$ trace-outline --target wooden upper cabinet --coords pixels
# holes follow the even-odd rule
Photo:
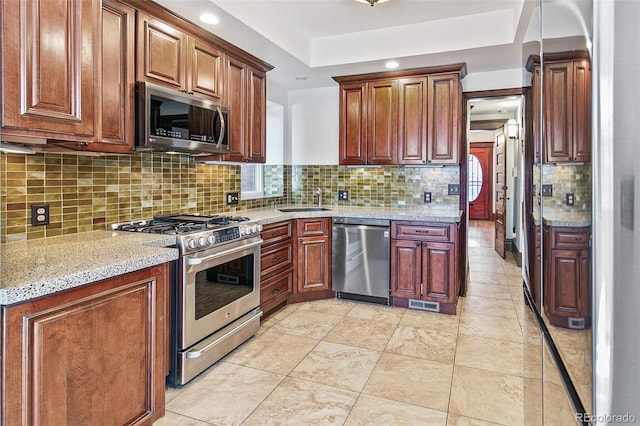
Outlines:
[[[137,35],[138,51],[137,60],[138,80],[148,82],[181,91],[184,93],[221,100],[224,88],[223,71],[223,55],[222,51],[163,22],[138,11]]]
[[[96,88],[99,83],[99,57],[96,53],[100,35],[95,23],[100,21],[100,2],[96,0],[30,0],[26,1],[3,1],[0,6],[2,10],[2,98],[4,102],[2,112],[2,132],[4,140],[23,137],[80,141],[90,141],[94,139],[96,115]]]
[[[344,84],[340,86],[339,147],[339,164],[346,165],[362,165],[366,164],[367,158],[367,147],[366,143],[367,131],[367,96],[366,83],[355,83],[351,84]]]
[[[398,106],[398,134],[397,138],[398,154],[398,162],[401,164],[426,164],[427,116],[427,77],[401,79],[398,82],[398,93],[399,97]]]
[[[367,131],[367,164],[374,165],[378,165],[397,164],[396,139],[397,141],[397,81],[393,80],[384,80],[367,83],[368,98]]]
[[[138,12],[137,31],[137,66],[138,80],[149,82],[182,91],[186,91],[186,66],[187,36],[182,32],[162,22],[142,13]]]
[[[550,163],[590,162],[591,158],[591,70],[589,61],[585,59],[567,59],[560,61],[545,61],[544,68],[544,105],[543,109],[544,129],[544,144],[545,162]],[[534,73],[534,84],[536,83]]]
[[[406,164],[458,164],[461,140],[462,114],[460,75],[466,73],[464,63],[442,67],[338,77],[333,77],[340,85],[339,164],[346,165],[378,164],[383,165]]]
[[[249,66],[248,71],[248,87],[247,91],[248,97],[247,101],[248,105],[247,120],[248,118],[248,136],[247,134],[248,156],[247,161],[263,163],[266,162],[266,110],[267,106],[266,91],[266,73],[257,70]]]
[[[457,74],[428,76],[428,97],[427,108],[429,117],[427,121],[427,162],[442,164],[459,164],[459,153],[461,118],[461,94],[459,78]]]

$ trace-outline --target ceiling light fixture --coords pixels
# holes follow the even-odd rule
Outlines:
[[[389,69],[394,69],[399,67],[399,63],[395,61],[387,61],[389,62],[385,63],[385,67]]]
[[[365,3],[369,4],[373,7],[376,4],[383,3],[389,0],[354,0],[361,3]]]
[[[201,15],[200,14],[199,20],[207,24],[215,25],[219,23],[220,21],[218,17],[210,13],[205,13]]]

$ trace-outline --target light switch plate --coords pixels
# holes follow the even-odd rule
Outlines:
[[[448,184],[448,195],[460,195],[460,185],[458,184]]]
[[[341,201],[345,201],[349,200],[348,191],[349,190],[338,190],[338,200]]]
[[[542,187],[541,195],[544,197],[552,197],[553,195],[553,185],[549,184],[543,184]]]
[[[239,202],[239,196],[238,192],[232,192],[226,194],[226,204],[229,205],[237,205]]]
[[[432,201],[432,193],[430,192],[424,192],[424,203],[431,203]]]
[[[574,194],[572,193],[566,193],[566,205],[569,206],[574,206],[575,198]]]

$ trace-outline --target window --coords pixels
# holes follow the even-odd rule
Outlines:
[[[264,188],[263,179],[263,164],[241,164],[241,196],[242,200],[259,198],[263,197]]]

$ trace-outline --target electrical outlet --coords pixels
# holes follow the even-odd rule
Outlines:
[[[38,226],[45,225],[49,224],[49,219],[50,215],[49,210],[49,204],[32,204],[31,207],[31,220],[32,226]]]
[[[339,190],[338,193],[338,200],[341,201],[345,201],[349,200],[348,190]]]
[[[553,186],[550,184],[543,184],[542,187],[541,195],[544,197],[552,197],[553,195]]]
[[[431,203],[432,201],[432,193],[430,192],[424,192],[424,203]]]
[[[448,195],[460,195],[460,185],[458,184],[448,184]]]
[[[575,198],[573,193],[566,193],[566,205],[569,206],[574,206],[574,204]]]
[[[239,197],[238,192],[232,192],[226,194],[226,204],[229,205],[237,205],[239,202]]]

